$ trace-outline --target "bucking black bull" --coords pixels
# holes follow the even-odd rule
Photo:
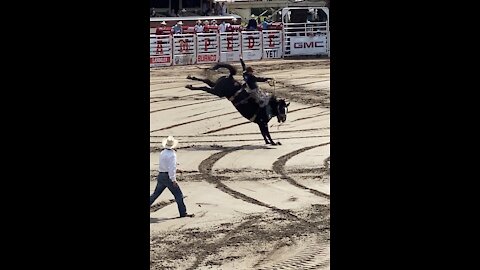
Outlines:
[[[260,107],[251,94],[246,91],[245,87],[233,78],[236,73],[236,68],[228,64],[220,63],[212,67],[211,70],[216,70],[220,68],[225,68],[230,71],[230,75],[218,78],[216,82],[214,82],[208,79],[201,79],[189,75],[187,79],[205,82],[210,87],[194,87],[190,84],[185,87],[192,90],[201,90],[210,93],[219,97],[226,97],[244,117],[252,122],[257,123],[266,144],[278,145],[271,138],[268,127],[268,123],[272,117],[276,116],[279,123],[285,122],[287,117],[288,107],[290,103],[287,104],[284,99],[278,99],[274,96],[269,97],[267,105],[263,107]]]

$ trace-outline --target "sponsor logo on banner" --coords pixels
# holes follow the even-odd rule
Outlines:
[[[326,36],[314,36],[312,37],[292,37],[290,40],[292,45],[291,50],[291,55],[310,55],[323,54],[327,52],[326,43]]]
[[[281,58],[280,53],[278,49],[265,49],[264,52],[264,58]]]
[[[193,54],[188,55],[188,54],[184,55],[174,55],[174,65],[183,65],[194,64],[195,62],[195,58]]]
[[[314,41],[310,42],[296,42],[294,43],[294,47],[295,49],[312,48],[318,48],[325,47],[325,43],[322,41],[317,41],[313,42]]]
[[[216,62],[217,60],[217,55],[215,54],[199,54],[197,57],[197,63],[203,63],[212,62]]]
[[[158,57],[151,57],[150,60],[150,64],[156,64],[160,63],[161,64],[170,63],[171,59],[171,57],[169,56],[160,56]]]
[[[253,50],[251,51],[244,51],[243,54],[243,58],[245,61],[252,60],[257,60],[261,59],[262,55],[262,51],[260,50]]]
[[[220,57],[220,61],[223,62],[235,62],[239,61],[240,57],[240,52],[238,51],[234,51],[236,52],[222,52]]]

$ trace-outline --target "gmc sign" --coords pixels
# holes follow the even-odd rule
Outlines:
[[[314,37],[291,37],[290,41],[292,45],[290,49],[290,55],[312,55],[323,54],[327,52],[327,40],[326,36],[316,36]]]
[[[296,42],[294,43],[294,47],[295,49],[310,48],[325,47],[325,45],[323,41],[319,41],[313,42],[313,41],[311,42]]]

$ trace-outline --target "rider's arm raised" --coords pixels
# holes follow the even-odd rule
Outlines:
[[[246,66],[242,58],[243,57],[240,57],[240,61],[242,65],[243,71],[247,70],[246,69]]]

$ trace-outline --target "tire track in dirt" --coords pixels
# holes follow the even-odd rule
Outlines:
[[[306,88],[306,86],[315,83],[327,82],[331,79],[329,74],[324,74],[320,80],[312,82],[296,83],[292,83],[288,77],[283,77],[275,80],[279,84],[276,88],[267,90],[270,92],[278,92],[278,95],[282,95],[289,99],[289,100],[304,104],[318,104],[325,108],[330,108],[330,91],[329,87],[325,88],[311,89]],[[299,80],[304,79],[308,79],[311,77],[296,77],[291,79]]]
[[[300,249],[299,251],[295,252],[296,254],[288,256],[288,255],[280,262],[273,262],[269,259],[273,254],[257,263],[255,269],[260,270],[265,270],[288,269],[294,270],[301,269],[319,269],[319,267],[324,267],[329,266],[330,261],[328,256],[329,252],[329,246],[325,243],[321,243],[318,239],[315,241],[311,241],[306,245],[303,243],[302,245],[298,245]]]
[[[264,72],[282,70],[292,70],[298,67],[299,68],[313,67],[318,68],[318,66],[330,66],[330,63],[319,61],[298,61],[294,59],[290,59],[293,61],[297,61],[296,62],[292,62],[278,63],[270,65],[268,65],[264,62],[257,63],[253,62],[248,65],[250,65],[255,68],[256,71],[260,73]]]
[[[153,82],[151,79],[150,84],[151,85],[161,85],[173,83],[178,83],[178,81],[157,81]]]
[[[236,136],[251,135],[256,135],[259,133],[257,132],[247,132],[243,133],[238,133],[220,134],[202,135],[204,134],[198,135],[176,135],[179,137],[188,138],[209,137],[216,137],[233,136],[238,137]],[[304,129],[290,130],[286,130],[270,131],[271,134],[282,133],[304,132],[312,131],[327,130],[331,129],[329,128],[331,127],[323,127],[321,128],[312,128]],[[152,135],[149,137],[154,138],[162,138],[168,136],[166,135]]]
[[[196,258],[195,262],[188,268],[185,270],[193,270],[197,268],[203,261],[205,261],[208,256],[209,253],[212,253],[218,250],[227,245],[231,238],[234,234],[242,231],[246,229],[252,225],[255,221],[254,219],[250,220],[249,220],[242,223],[236,228],[229,232],[230,233],[218,241],[210,245],[208,251],[204,251],[197,255]]]
[[[244,122],[236,124],[235,124],[228,126],[213,130],[208,131],[201,134],[204,135],[214,133],[220,131],[228,129],[239,126],[251,123],[253,122],[247,121],[249,122]]]
[[[300,118],[290,121],[293,122],[300,121],[314,118],[322,116],[324,116],[327,114],[318,114],[316,115],[315,115],[307,117]]]
[[[216,101],[220,100],[217,98],[213,98],[215,99],[212,99],[205,101],[198,102],[192,103],[181,105],[179,105],[172,107],[150,111],[150,113],[153,113],[161,111],[169,110],[178,108],[183,107],[195,105],[200,104]]]
[[[150,93],[164,91],[168,91],[174,89],[186,90],[185,89],[185,85],[181,85],[183,86],[174,87],[166,88],[162,88],[154,90],[150,90]]]
[[[208,111],[195,114],[187,116],[189,117],[187,118],[198,116],[203,114],[207,114],[208,113],[223,110],[221,109],[216,109]],[[156,136],[152,136],[150,137],[154,137]]]
[[[218,115],[204,118],[190,121],[185,122],[177,124],[162,128],[153,130],[149,132],[151,133],[155,132],[172,128],[176,127],[193,123],[201,121],[210,119],[220,117],[218,116],[223,116],[232,114],[237,113],[236,111],[234,112],[232,112]]]
[[[153,101],[150,101],[150,104],[155,103],[174,100],[180,101],[189,100],[212,100],[212,96],[210,95],[192,94],[193,95],[188,95],[177,97],[178,96],[172,97],[159,97],[149,98],[152,99],[157,99]]]
[[[190,141],[182,140],[183,145],[184,144],[203,143],[218,143],[245,142],[261,142],[265,140],[262,138],[260,133],[258,133],[260,138],[256,139],[241,139],[221,140],[202,140]],[[294,137],[290,136],[291,137],[283,137],[275,138],[275,140],[285,140],[298,139],[302,139],[319,138],[330,137],[330,135],[314,135],[310,136],[298,136]],[[150,140],[150,143],[161,143],[161,141],[156,141]],[[179,137],[181,136],[176,136]]]
[[[223,176],[216,176],[211,173],[214,164],[219,160],[228,154],[236,151],[244,149],[244,146],[234,147],[228,148],[220,152],[213,154],[199,164],[199,171],[202,175],[205,180],[210,183],[215,185],[215,187],[237,199],[240,199],[246,202],[254,204],[268,208],[289,218],[296,221],[304,221],[299,218],[288,210],[278,208],[257,200],[244,194],[234,190],[230,188],[221,182],[221,179],[229,179],[229,177]]]
[[[273,171],[282,176],[282,178],[286,180],[291,184],[297,187],[308,190],[312,193],[318,196],[330,199],[330,195],[326,193],[318,191],[319,190],[312,189],[300,184],[297,182],[292,178],[286,175],[285,170],[285,165],[288,160],[293,157],[301,153],[314,148],[324,146],[330,144],[330,142],[325,143],[302,148],[289,153],[285,155],[278,158],[273,164]]]

